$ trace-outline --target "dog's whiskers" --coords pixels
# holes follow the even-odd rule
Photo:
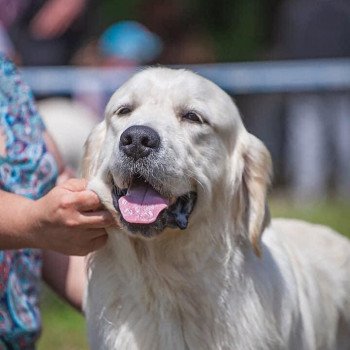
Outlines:
[[[198,183],[201,188],[205,191],[206,191],[206,187],[202,184],[200,180],[197,179],[195,175],[196,175],[195,172],[192,171],[188,169],[185,172],[186,180],[190,181],[189,178],[193,179],[196,183]]]

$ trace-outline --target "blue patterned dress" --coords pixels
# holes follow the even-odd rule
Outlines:
[[[0,154],[0,189],[34,199],[40,198],[52,188],[56,180],[57,174],[57,167],[53,156],[47,152],[43,139],[44,125],[35,108],[30,90],[22,81],[14,65],[0,54],[0,131],[2,138],[6,140],[6,150]],[[34,349],[36,341],[40,333],[41,323],[38,298],[39,294],[39,284],[41,276],[41,251],[33,249],[0,251],[0,350],[7,349]]]

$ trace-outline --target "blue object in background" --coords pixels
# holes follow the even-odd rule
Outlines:
[[[110,26],[102,35],[100,39],[100,49],[105,56],[110,56],[130,61],[136,64],[144,64],[152,61],[162,52],[162,43],[160,38],[155,34],[151,32],[145,27],[139,23],[134,21],[122,21]]]

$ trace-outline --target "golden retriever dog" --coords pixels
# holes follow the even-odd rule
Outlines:
[[[200,349],[269,350],[283,349],[300,350],[327,349],[331,350],[350,349],[350,245],[348,240],[328,228],[292,220],[270,220],[267,202],[267,189],[270,183],[271,165],[270,155],[262,142],[246,131],[236,107],[229,96],[213,83],[189,71],[163,68],[150,68],[138,73],[115,92],[106,108],[105,120],[96,127],[88,139],[84,164],[84,174],[89,180],[89,187],[98,194],[105,207],[113,213],[120,227],[107,228],[109,238],[107,244],[90,257],[86,311],[91,349],[165,350]]]

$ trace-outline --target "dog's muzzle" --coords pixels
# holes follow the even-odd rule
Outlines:
[[[119,149],[122,153],[124,158],[124,167],[129,171],[123,176],[128,187],[122,189],[113,184],[112,196],[115,209],[120,213],[122,223],[129,232],[135,233],[139,233],[143,236],[151,237],[161,232],[167,227],[184,229],[188,226],[189,217],[195,205],[197,196],[196,192],[192,191],[186,193],[176,198],[170,196],[169,191],[165,187],[164,181],[157,180],[157,176],[153,172],[151,177],[149,171],[158,157],[161,141],[159,134],[153,129],[147,126],[139,125],[135,125],[126,129],[121,135],[119,142]],[[119,171],[116,167],[115,171]]]

